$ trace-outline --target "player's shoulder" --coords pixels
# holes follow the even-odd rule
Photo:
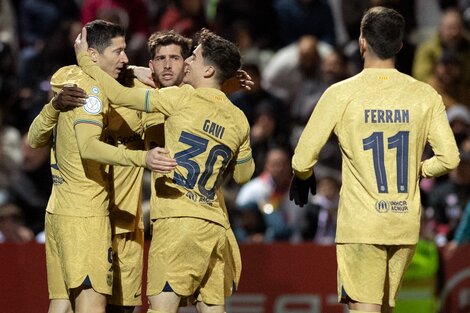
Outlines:
[[[86,91],[96,94],[100,93],[102,89],[100,83],[85,73],[79,66],[75,65],[71,65],[62,67],[53,74],[51,78],[51,86],[54,88],[61,88],[66,85],[75,84]]]
[[[70,65],[68,66],[64,66],[60,68],[52,75],[51,79],[51,83],[54,84],[59,84],[66,80],[68,80],[71,78],[77,77],[83,72],[79,66],[75,65]]]
[[[421,93],[430,97],[440,97],[440,96],[436,90],[429,84],[425,82],[419,80],[409,75],[404,73],[400,73],[405,81],[406,83],[412,91],[417,93]]]

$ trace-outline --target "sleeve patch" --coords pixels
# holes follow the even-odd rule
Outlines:
[[[94,94],[99,94],[100,93],[100,89],[98,87],[94,86],[93,85],[92,89],[91,89]]]
[[[86,101],[86,103],[83,107],[84,111],[90,114],[97,114],[101,112],[102,110],[102,101],[98,98],[94,96],[89,96]]]

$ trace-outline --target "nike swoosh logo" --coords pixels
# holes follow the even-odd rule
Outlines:
[[[140,291],[138,294],[137,291],[134,295],[134,298],[137,298],[141,296],[141,295]]]

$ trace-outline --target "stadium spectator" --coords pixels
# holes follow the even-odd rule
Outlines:
[[[339,199],[339,193],[341,186],[341,182],[331,173],[329,173],[325,176],[318,175],[316,194],[313,197],[312,202],[318,211],[317,214],[317,218],[316,227],[311,227],[316,229],[313,239],[314,242],[321,245],[327,245],[334,244],[335,240],[337,215]]]
[[[289,108],[279,99],[266,90],[261,85],[261,74],[257,65],[249,63],[244,65],[243,68],[252,79],[254,84],[251,90],[241,90],[229,95],[229,99],[244,112],[251,126],[251,141],[253,157],[255,161],[255,177],[262,171],[267,150],[273,145],[288,144],[289,120],[289,116],[285,114]]]
[[[274,8],[276,12],[279,25],[280,48],[297,41],[302,37],[308,35],[314,36],[320,41],[328,44],[332,46],[336,46],[336,37],[334,21],[330,4],[325,0],[274,0]]]
[[[191,38],[203,27],[207,27],[207,23],[205,15],[203,0],[172,0],[163,12],[159,22],[156,26],[156,31],[172,30],[186,37]]]
[[[1,43],[9,46],[12,51],[17,52],[19,48],[18,29],[16,14],[13,6],[12,5],[11,0],[0,0],[0,41]]]
[[[446,245],[445,253],[447,258],[450,258],[461,245],[470,242],[470,199],[465,205],[461,216],[456,227],[453,237]],[[469,150],[464,150],[461,154],[461,162],[463,162],[465,167],[467,171],[470,171],[470,149],[466,148]],[[467,142],[470,144],[470,137]]]
[[[454,52],[446,49],[436,64],[434,73],[429,78],[428,83],[435,88],[438,93],[442,96],[444,104],[448,110],[452,106],[460,104],[470,108],[470,88],[464,84],[462,63]]]
[[[273,6],[274,0],[259,0],[255,1],[249,0],[240,0],[236,1],[228,0],[211,0],[208,5],[211,6],[211,3],[216,3],[216,8],[213,23],[214,29],[223,36],[234,42],[238,42],[236,34],[242,30],[249,34],[253,46],[262,51],[266,49],[270,50],[279,48],[278,39],[278,20]],[[243,53],[244,48],[240,47]]]
[[[101,19],[121,25],[126,31],[127,46],[126,51],[131,64],[146,66],[148,60],[148,56],[146,48],[147,40],[150,30],[148,22],[149,18],[149,12],[147,6],[147,1],[141,0],[84,0],[81,6],[81,20],[83,25],[96,19]]]
[[[412,73],[414,77],[422,81],[428,81],[435,71],[437,63],[445,51],[452,51],[461,62],[462,72],[462,81],[465,86],[470,86],[470,39],[467,31],[465,30],[461,14],[458,9],[450,8],[443,13],[438,30],[432,38],[424,42],[418,46],[413,63]]]
[[[18,191],[23,187],[22,184],[24,181],[21,169],[23,159],[23,155],[21,149],[21,136],[16,128],[3,124],[1,114],[0,116],[0,242],[27,242],[34,239],[34,234],[32,230],[25,225],[24,216],[24,208],[19,205],[18,198]]]
[[[288,197],[289,185],[292,174],[292,169],[290,163],[291,155],[289,151],[281,147],[273,147],[268,150],[264,164],[264,169],[262,173],[241,187],[240,191],[236,199],[236,205],[239,210],[243,211],[253,203],[261,210],[265,226],[264,242],[283,241],[298,241],[302,240],[301,227],[304,216],[304,209],[299,207],[290,201]]]
[[[430,206],[434,213],[433,218],[436,223],[436,241],[439,246],[443,246],[454,237],[454,233],[466,205],[470,198],[470,170],[468,160],[463,160],[457,168],[450,173],[448,180],[438,183],[433,190],[430,199]]]
[[[262,74],[261,86],[270,93],[282,100],[289,109],[289,114],[292,122],[291,137],[290,139],[291,145],[295,145],[300,134],[310,114],[313,110],[318,100],[323,92],[327,87],[322,80],[321,71],[321,54],[331,50],[331,47],[323,45],[314,37],[310,35],[305,35],[295,42],[277,51],[267,65]]]

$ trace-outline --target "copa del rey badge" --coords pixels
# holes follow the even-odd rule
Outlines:
[[[102,103],[100,99],[94,96],[89,96],[86,101],[86,103],[83,107],[86,112],[90,114],[97,114],[101,112],[102,110]]]

